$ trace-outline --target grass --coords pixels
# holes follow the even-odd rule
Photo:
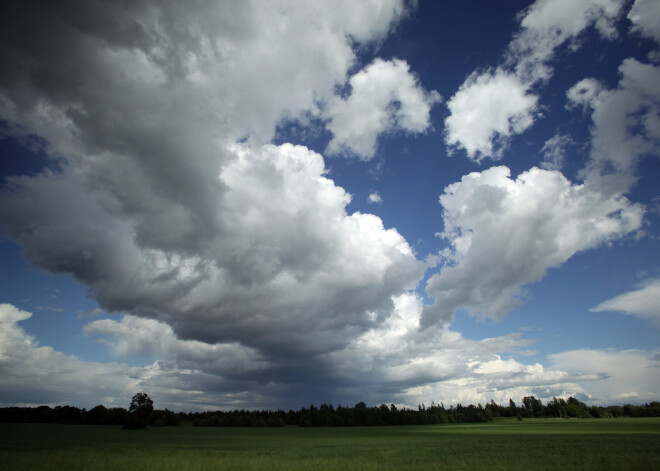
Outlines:
[[[221,428],[167,427],[124,432],[120,427],[31,424],[0,424],[0,470],[176,470],[257,470],[337,469],[344,470],[418,469],[431,470],[549,470],[572,469],[595,470],[645,470],[660,469],[660,418],[553,420],[498,421],[491,424],[474,424],[427,426],[332,428]]]

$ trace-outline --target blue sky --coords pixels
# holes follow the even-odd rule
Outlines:
[[[406,2],[390,0],[328,4],[284,0],[253,5],[220,2],[167,6],[145,0],[126,6],[83,1],[67,6],[8,4],[2,17],[0,99],[0,323],[1,404],[59,404],[125,406],[136,391],[145,390],[159,407],[183,410],[226,408],[294,408],[316,403],[471,403],[573,395],[593,405],[658,401],[660,356],[660,196],[657,183],[660,172],[660,9],[654,0]]]

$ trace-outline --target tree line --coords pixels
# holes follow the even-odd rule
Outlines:
[[[143,428],[147,426],[176,426],[183,422],[190,422],[195,426],[217,426],[221,427],[348,426],[422,425],[433,424],[490,422],[499,417],[510,417],[518,419],[551,417],[562,418],[647,417],[660,417],[660,401],[642,405],[605,406],[589,406],[575,398],[554,398],[545,404],[533,396],[525,396],[519,406],[512,399],[507,406],[497,404],[493,401],[485,405],[452,405],[448,407],[432,402],[430,406],[421,403],[416,409],[398,408],[393,404],[368,407],[363,401],[350,407],[323,404],[318,407],[313,405],[296,410],[244,410],[193,412],[188,413],[154,409],[153,401],[142,391],[134,396],[128,409],[120,408],[110,408],[100,405],[88,410],[70,406],[8,407],[0,409],[0,422],[17,422],[110,425],[122,425],[126,428]]]

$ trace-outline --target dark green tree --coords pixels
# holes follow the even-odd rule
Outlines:
[[[573,397],[569,397],[566,404],[567,415],[578,418],[587,418],[591,417],[588,407],[586,404]]]
[[[524,407],[531,417],[543,417],[543,405],[541,401],[533,396],[525,396],[522,401]]]
[[[509,408],[508,413],[510,417],[516,417],[518,414],[517,408],[514,401],[510,398],[509,403]]]
[[[139,392],[133,396],[129,409],[129,412],[143,418],[148,418],[153,411],[153,401],[149,398],[147,394],[143,392]]]
[[[154,409],[153,405],[153,401],[149,398],[147,394],[143,392],[139,392],[133,396],[129,409],[129,413],[130,415],[125,424],[123,429],[144,429],[151,418]]]

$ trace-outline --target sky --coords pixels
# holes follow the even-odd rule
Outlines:
[[[388,0],[311,2],[305,0],[172,2],[79,0],[64,2],[15,0],[0,7],[0,405],[59,405],[127,407],[134,393],[145,390],[157,407],[179,410],[300,408],[312,404],[471,404],[573,396],[595,406],[660,401],[660,3],[655,0],[421,1]]]

